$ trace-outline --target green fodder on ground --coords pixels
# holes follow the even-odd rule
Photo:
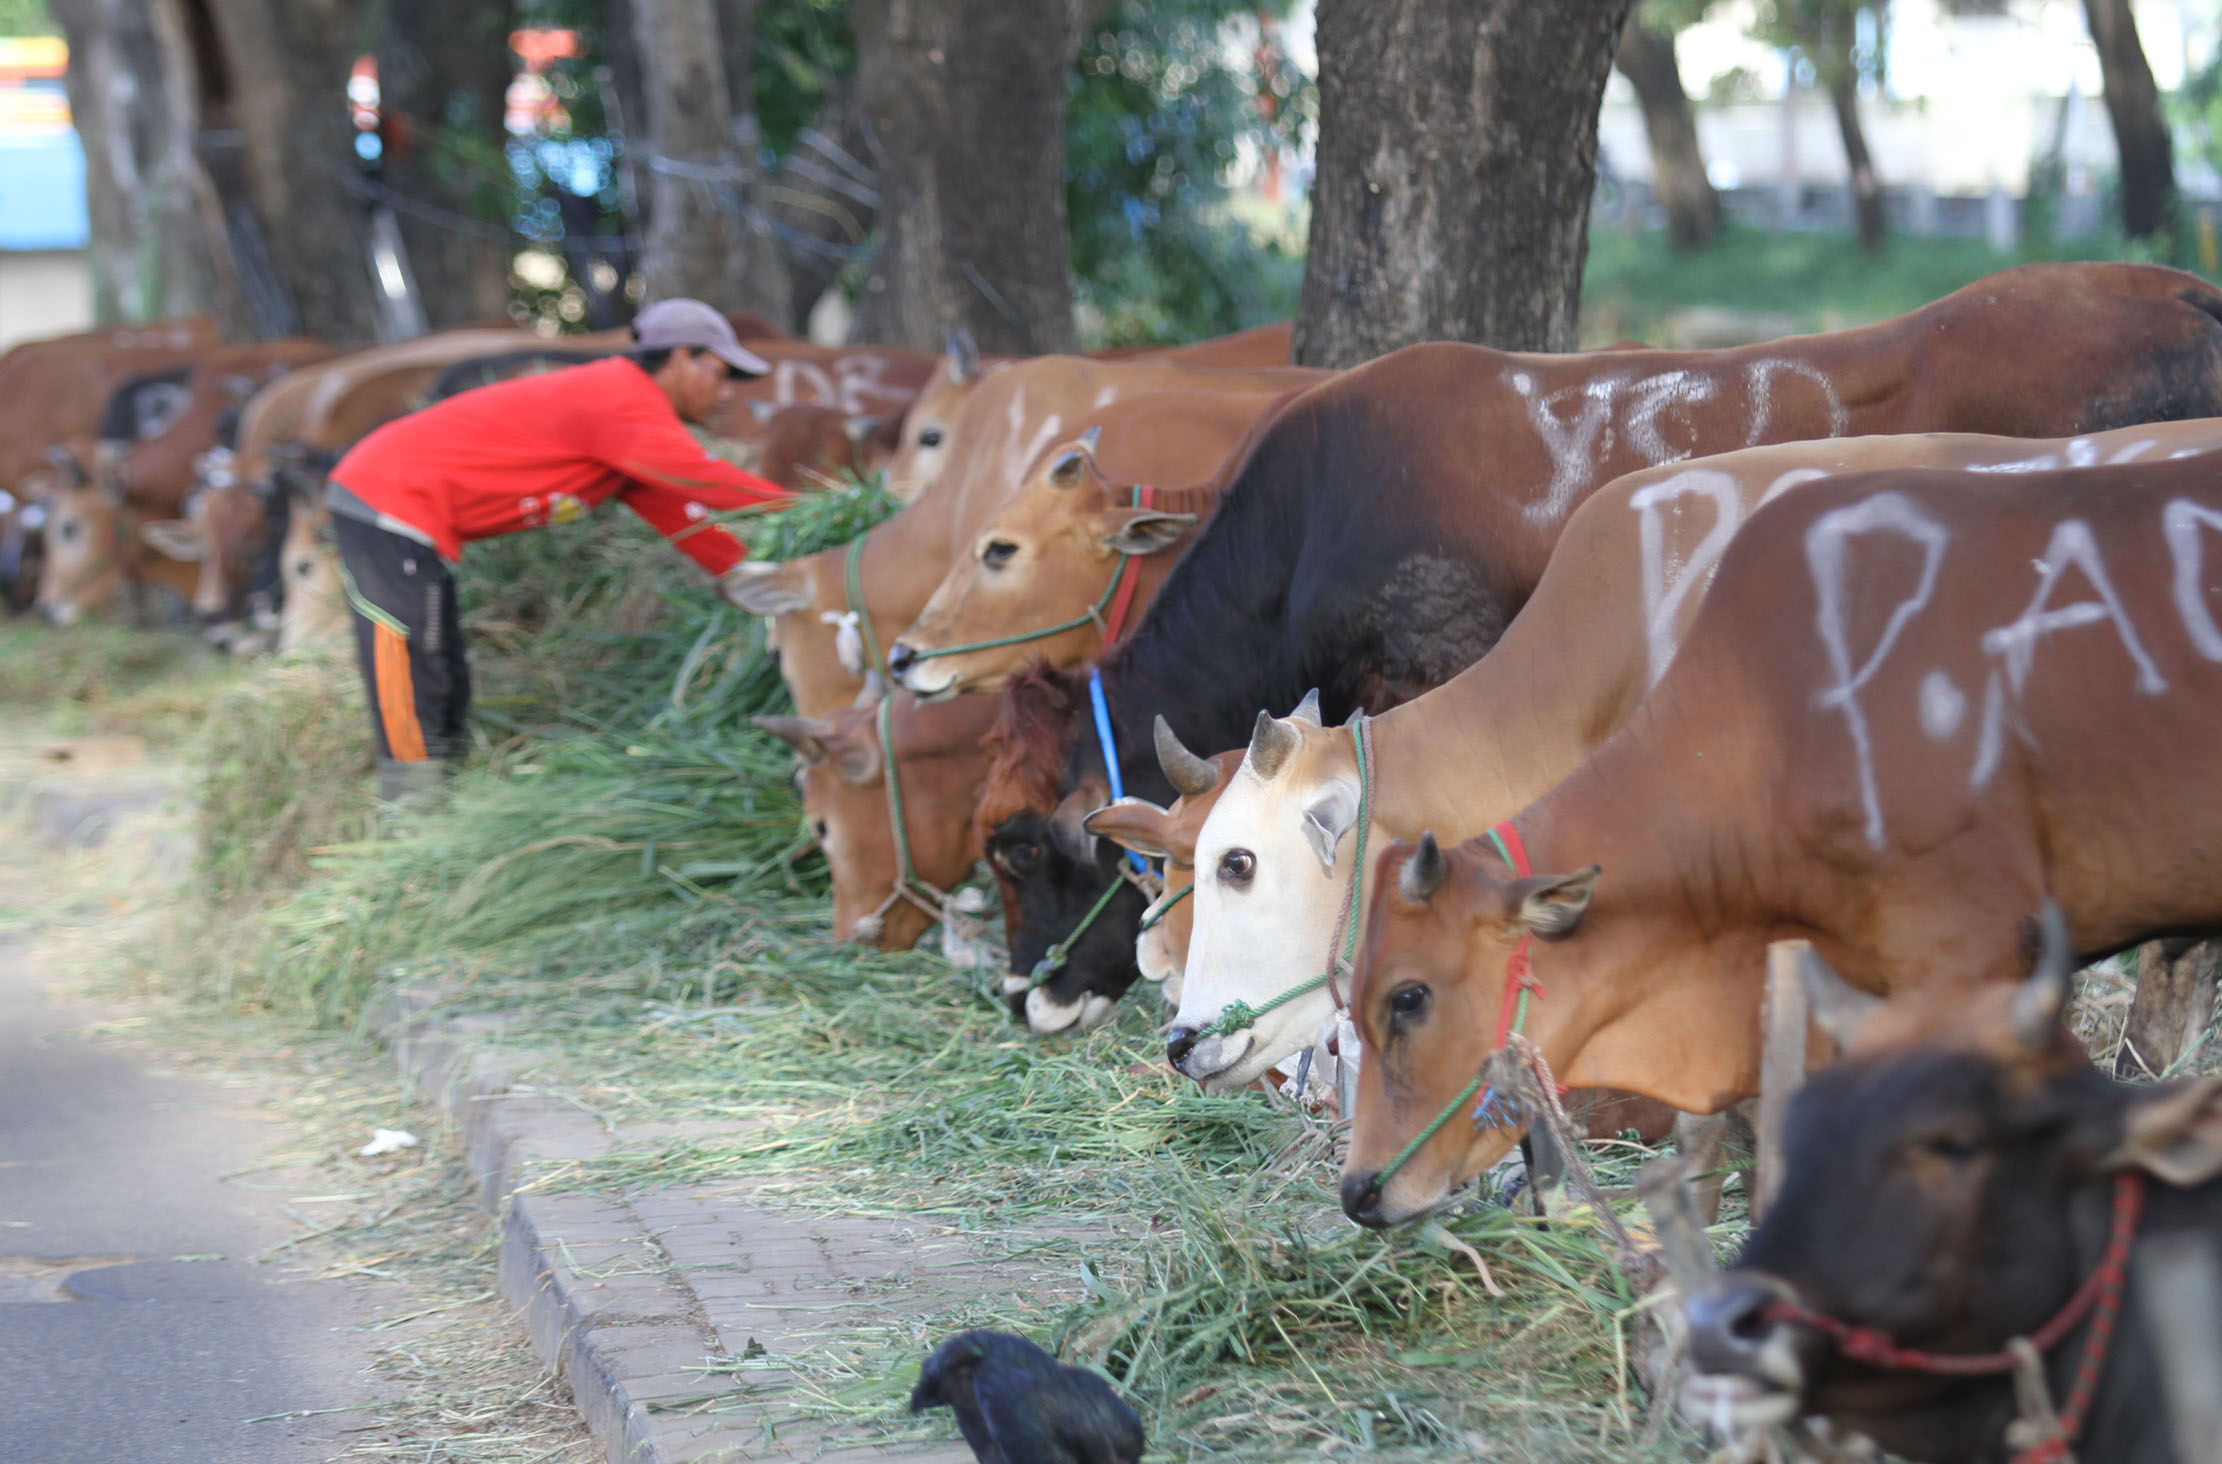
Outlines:
[[[519,1079],[581,1105],[628,1137],[607,1157],[542,1177],[548,1187],[743,1186],[754,1202],[821,1214],[909,1217],[1056,1279],[1048,1291],[971,1288],[930,1295],[898,1325],[830,1328],[821,1346],[777,1361],[803,1381],[782,1406],[806,1425],[837,1421],[864,1438],[945,1436],[947,1419],[912,1420],[903,1409],[919,1357],[946,1331],[979,1324],[1017,1329],[1107,1373],[1142,1409],[1161,1458],[1282,1458],[1341,1447],[1404,1457],[1543,1460],[1692,1458],[1686,1436],[1645,1441],[1645,1402],[1626,1381],[1631,1299],[1592,1233],[1579,1225],[1542,1229],[1492,1207],[1449,1218],[1446,1229],[1383,1238],[1348,1225],[1336,1205],[1336,1135],[1256,1094],[1211,1095],[1167,1077],[1148,989],[1099,1031],[1043,1042],[1011,1024],[995,972],[959,970],[925,955],[832,947],[822,873],[801,834],[787,750],[749,729],[747,716],[781,704],[757,623],[719,605],[693,570],[614,520],[474,549],[463,579],[484,706],[476,751],[440,810],[382,829],[363,801],[365,724],[348,657],[271,665],[212,717],[206,747],[201,891],[215,918],[189,934],[196,958],[153,962],[170,990],[214,1007],[327,1026],[357,1021],[389,983],[438,992],[449,1010],[505,1014]],[[760,549],[792,554],[835,541],[887,507],[858,489],[748,526]],[[1510,1295],[1490,1297],[1461,1245],[1485,1257]],[[1634,1150],[1606,1150],[1607,1167],[1626,1170]]]

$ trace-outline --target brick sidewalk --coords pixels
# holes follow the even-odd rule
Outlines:
[[[778,1363],[858,1332],[890,1330],[985,1291],[1030,1294],[1054,1302],[1077,1292],[1077,1278],[986,1255],[981,1242],[925,1222],[823,1215],[769,1208],[749,1200],[750,1182],[648,1190],[620,1198],[560,1190],[562,1164],[606,1154],[616,1143],[600,1122],[566,1101],[519,1086],[493,1037],[503,1024],[488,1018],[433,1018],[428,997],[405,992],[394,1000],[382,1025],[403,1076],[436,1103],[459,1133],[482,1206],[504,1215],[499,1275],[504,1296],[521,1311],[540,1355],[569,1382],[580,1411],[615,1464],[727,1460],[909,1461],[913,1464],[971,1464],[963,1444],[876,1444],[858,1428],[798,1419],[793,1405],[801,1380]]]

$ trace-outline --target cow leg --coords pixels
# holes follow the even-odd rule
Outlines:
[[[2149,942],[2138,949],[2136,983],[2123,1044],[2115,1062],[2115,1077],[2126,1079],[2161,1076],[2189,1053],[2207,1027],[2214,1003],[2218,967],[2222,967],[2222,940],[2201,942],[2173,958],[2163,942]]]
[[[1747,1187],[1750,1183],[1749,1163],[1753,1154],[1757,1104],[1748,1102],[1719,1113],[1707,1115],[1678,1114],[1673,1129],[1676,1152],[1688,1158],[1687,1174],[1698,1215],[1707,1227],[1718,1222],[1724,1185],[1731,1171],[1744,1170]]]
[[[1786,1159],[1783,1147],[1783,1128],[1790,1099],[1803,1084],[1809,1064],[1810,1032],[1803,967],[1812,954],[1809,943],[1801,940],[1784,940],[1769,944],[1762,1016],[1761,1080],[1757,1130],[1755,1181],[1749,1196],[1750,1218],[1756,1224],[1782,1183]]]

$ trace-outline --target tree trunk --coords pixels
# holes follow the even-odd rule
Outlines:
[[[765,211],[780,223],[791,291],[790,328],[802,330],[818,300],[856,255],[866,250],[880,213],[880,177],[865,159],[871,154],[854,76],[837,80],[828,90],[808,131],[801,135],[780,162]]]
[[[397,207],[397,215],[429,326],[436,330],[505,317],[508,305],[508,240],[487,231],[500,228],[499,220],[480,217],[487,197],[506,198],[511,189],[502,157],[505,94],[516,65],[508,46],[510,6],[478,0],[389,0],[378,52],[381,108],[388,145],[382,164],[382,182],[394,192],[441,214],[460,215],[481,225],[475,228]]]
[[[1306,272],[1295,336],[1295,360],[1307,366],[1345,367],[1418,341],[1455,338],[1515,350],[1567,351],[1576,346],[1580,287],[1596,161],[1598,107],[1629,0],[1319,0],[1320,109],[1318,160]]]
[[[254,328],[237,288],[217,195],[191,144],[202,125],[202,88],[196,70],[185,0],[58,0],[52,8],[71,49],[66,85],[85,157],[95,317],[104,321],[135,321],[208,311],[231,339],[249,338]]]
[[[379,327],[365,244],[367,204],[352,183],[356,167],[344,88],[353,62],[367,47],[364,0],[207,0],[233,89],[233,123],[240,135],[237,193],[250,207],[235,222],[235,237],[248,222],[268,260],[269,278],[260,286],[292,319],[264,322],[343,344],[372,341]],[[217,178],[229,198],[232,184]]]
[[[2169,227],[2173,217],[2176,188],[2172,164],[2172,141],[2152,74],[2143,52],[2129,0],[2085,0],[2089,31],[2101,58],[2105,100],[2116,136],[2120,160],[2123,224],[2131,237],[2148,237]]]
[[[1014,354],[1070,350],[1076,346],[1069,236],[1062,195],[1067,88],[1081,36],[1082,0],[1041,0],[1018,6],[1007,0],[853,0],[851,15],[858,46],[858,77],[870,160],[881,178],[881,242],[855,325],[857,337],[937,351],[952,328],[967,327],[985,352]]]
[[[1845,151],[1860,241],[1865,252],[1873,256],[1882,252],[1886,244],[1887,224],[1882,191],[1864,135],[1858,107],[1858,74],[1847,53],[1829,70],[1829,93]]]
[[[1718,233],[1720,218],[1719,200],[1708,178],[1692,109],[1678,70],[1673,36],[1644,23],[1649,9],[1638,0],[1623,27],[1614,62],[1638,95],[1652,157],[1656,192],[1667,213],[1670,243],[1680,252],[1709,246]]]
[[[783,260],[751,196],[756,186],[755,160],[736,147],[719,12],[712,0],[632,0],[646,96],[645,135],[649,145],[637,150],[651,203],[641,265],[649,300],[689,295],[728,311],[747,309],[777,320],[790,317],[789,295]]]

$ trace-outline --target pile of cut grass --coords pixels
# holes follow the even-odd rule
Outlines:
[[[63,736],[92,733],[137,735],[159,744],[181,743],[196,734],[210,705],[237,670],[196,638],[183,632],[152,632],[92,623],[60,628],[23,620],[0,622],[0,708],[37,709],[44,729]]]

